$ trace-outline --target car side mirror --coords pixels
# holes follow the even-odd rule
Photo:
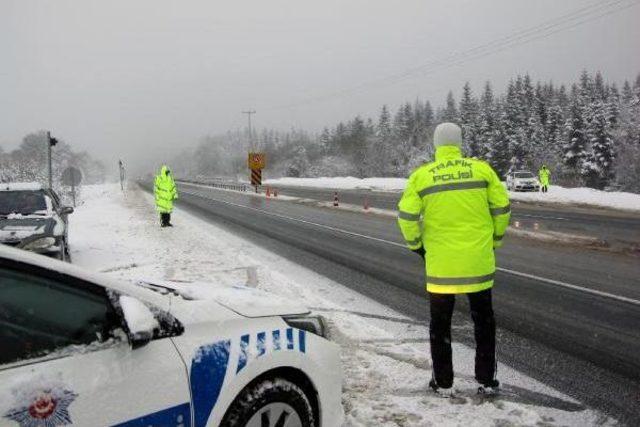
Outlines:
[[[139,348],[149,343],[153,337],[155,329],[160,328],[157,320],[149,308],[139,300],[135,298],[126,295],[122,295],[119,299],[120,306],[122,310],[128,330],[128,334],[129,340],[133,349]]]
[[[61,214],[64,215],[72,214],[74,212],[74,208],[69,206],[65,206],[61,208],[60,211]]]

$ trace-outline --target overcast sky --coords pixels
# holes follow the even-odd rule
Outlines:
[[[0,146],[13,149],[26,133],[49,128],[54,135],[111,163],[119,157],[141,166],[146,159],[156,161],[166,148],[192,145],[203,135],[239,128],[246,123],[241,110],[255,109],[254,123],[259,127],[319,129],[358,114],[375,116],[383,102],[394,107],[402,101],[419,97],[440,105],[451,87],[457,94],[468,79],[477,91],[485,80],[492,80],[499,90],[514,74],[529,72],[536,79],[572,82],[582,69],[601,70],[607,79],[619,82],[634,77],[640,70],[640,7],[635,0],[601,1],[557,0],[327,0],[175,1],[1,0],[0,9]],[[594,4],[600,5],[602,14],[617,6],[636,4],[629,8],[519,46],[452,65],[450,55],[471,49]],[[426,66],[400,79],[390,78]]]

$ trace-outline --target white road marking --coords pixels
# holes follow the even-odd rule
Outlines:
[[[640,306],[640,300],[630,298],[588,288],[583,287],[560,281],[546,278],[530,274],[504,268],[499,267],[496,269],[508,274],[531,279],[554,285],[591,294],[598,296],[616,300],[627,303]]]
[[[212,198],[201,193],[194,193],[183,191],[185,193],[232,206],[259,212],[265,215],[314,226],[336,232],[390,245],[406,249],[406,245],[391,241],[361,234],[339,228],[287,216],[235,203]],[[521,277],[526,278],[561,287],[623,302],[635,305],[640,306],[640,300],[630,298],[588,288],[556,280],[538,276],[509,269],[498,267],[496,269],[501,272]]]
[[[567,218],[557,217],[547,216],[543,215],[523,214],[515,212],[512,211],[512,216],[517,217],[525,217],[530,218],[545,219],[558,220],[569,221],[571,220]]]

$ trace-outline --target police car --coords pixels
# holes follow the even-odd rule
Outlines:
[[[540,183],[536,177],[534,176],[532,172],[523,170],[524,171],[513,171],[508,173],[506,177],[506,186],[509,191],[534,191],[538,192],[540,189]]]
[[[339,426],[342,421],[341,391],[342,375],[338,346],[326,339],[322,318],[311,316],[307,309],[249,287],[213,287],[208,284],[142,281],[137,285],[119,283],[59,261],[7,247],[0,248],[0,426],[290,426]]]

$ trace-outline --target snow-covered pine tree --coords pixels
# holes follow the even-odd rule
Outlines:
[[[322,132],[319,138],[319,142],[323,155],[327,155],[329,153],[332,137],[331,133],[328,127],[324,127]]]
[[[524,162],[528,169],[535,170],[540,166],[541,159],[546,156],[548,149],[546,146],[545,129],[539,118],[538,113],[534,112],[530,115],[527,130],[529,132],[526,137],[527,141]]]
[[[382,106],[378,121],[377,128],[377,134],[385,140],[389,140],[392,134],[391,121],[390,113],[386,104]]]
[[[621,97],[621,102],[622,102],[629,105],[631,104],[634,98],[634,93],[631,85],[628,80],[625,80],[625,81],[622,88]]]
[[[422,119],[424,128],[427,130],[429,130],[433,127],[434,123],[434,111],[430,102],[428,100],[424,103]]]
[[[586,121],[584,117],[584,108],[578,88],[575,84],[572,88],[572,93],[569,110],[568,117],[565,123],[566,133],[566,137],[562,146],[563,162],[573,173],[579,173],[582,169],[582,164],[587,154],[588,144],[586,130]]]
[[[458,112],[456,106],[456,102],[452,91],[449,91],[447,95],[445,108],[442,110],[440,110],[438,120],[440,123],[445,122],[451,122],[455,123],[459,120]]]
[[[570,99],[567,93],[566,87],[565,85],[561,85],[559,89],[557,91],[555,96],[557,101],[557,105],[560,106],[563,111],[567,111],[569,107],[570,101]]]
[[[512,162],[512,155],[510,143],[510,136],[512,129],[508,128],[509,122],[507,119],[507,109],[505,105],[505,101],[501,100],[496,102],[495,110],[497,119],[491,138],[492,142],[487,156],[492,166],[503,179],[511,168]]]
[[[474,157],[478,156],[480,152],[480,146],[478,118],[478,103],[474,96],[469,82],[466,82],[463,88],[463,93],[460,101],[459,112],[459,124],[462,129],[464,151],[467,156]]]
[[[509,168],[511,170],[519,169],[523,167],[527,146],[527,137],[528,123],[526,111],[526,107],[523,102],[523,84],[522,77],[518,76],[515,81],[511,81],[507,89],[507,94],[503,103],[502,126],[504,136],[508,142]]]
[[[604,100],[607,113],[607,119],[611,127],[615,128],[618,124],[620,112],[620,95],[617,87],[614,83],[609,86],[606,91],[606,96]]]
[[[555,164],[555,160],[561,157],[565,128],[565,121],[562,108],[558,102],[556,102],[548,108],[547,121],[545,127],[545,155],[541,162],[545,164],[550,165]]]
[[[608,111],[606,103],[601,100],[597,100],[589,105],[591,112],[591,119],[587,128],[587,136],[590,144],[590,148],[584,161],[581,169],[581,173],[589,187],[601,189],[605,187],[609,184],[612,177],[612,168],[615,155],[613,139],[611,132],[611,125],[608,119]]]
[[[594,100],[606,101],[607,97],[607,88],[602,74],[598,71],[595,75],[593,82],[592,88],[593,96]]]
[[[490,163],[492,162],[492,148],[496,131],[496,108],[492,86],[488,80],[485,84],[483,93],[480,100],[480,105],[478,121],[478,135],[479,141],[478,154],[481,159],[484,159]]]

